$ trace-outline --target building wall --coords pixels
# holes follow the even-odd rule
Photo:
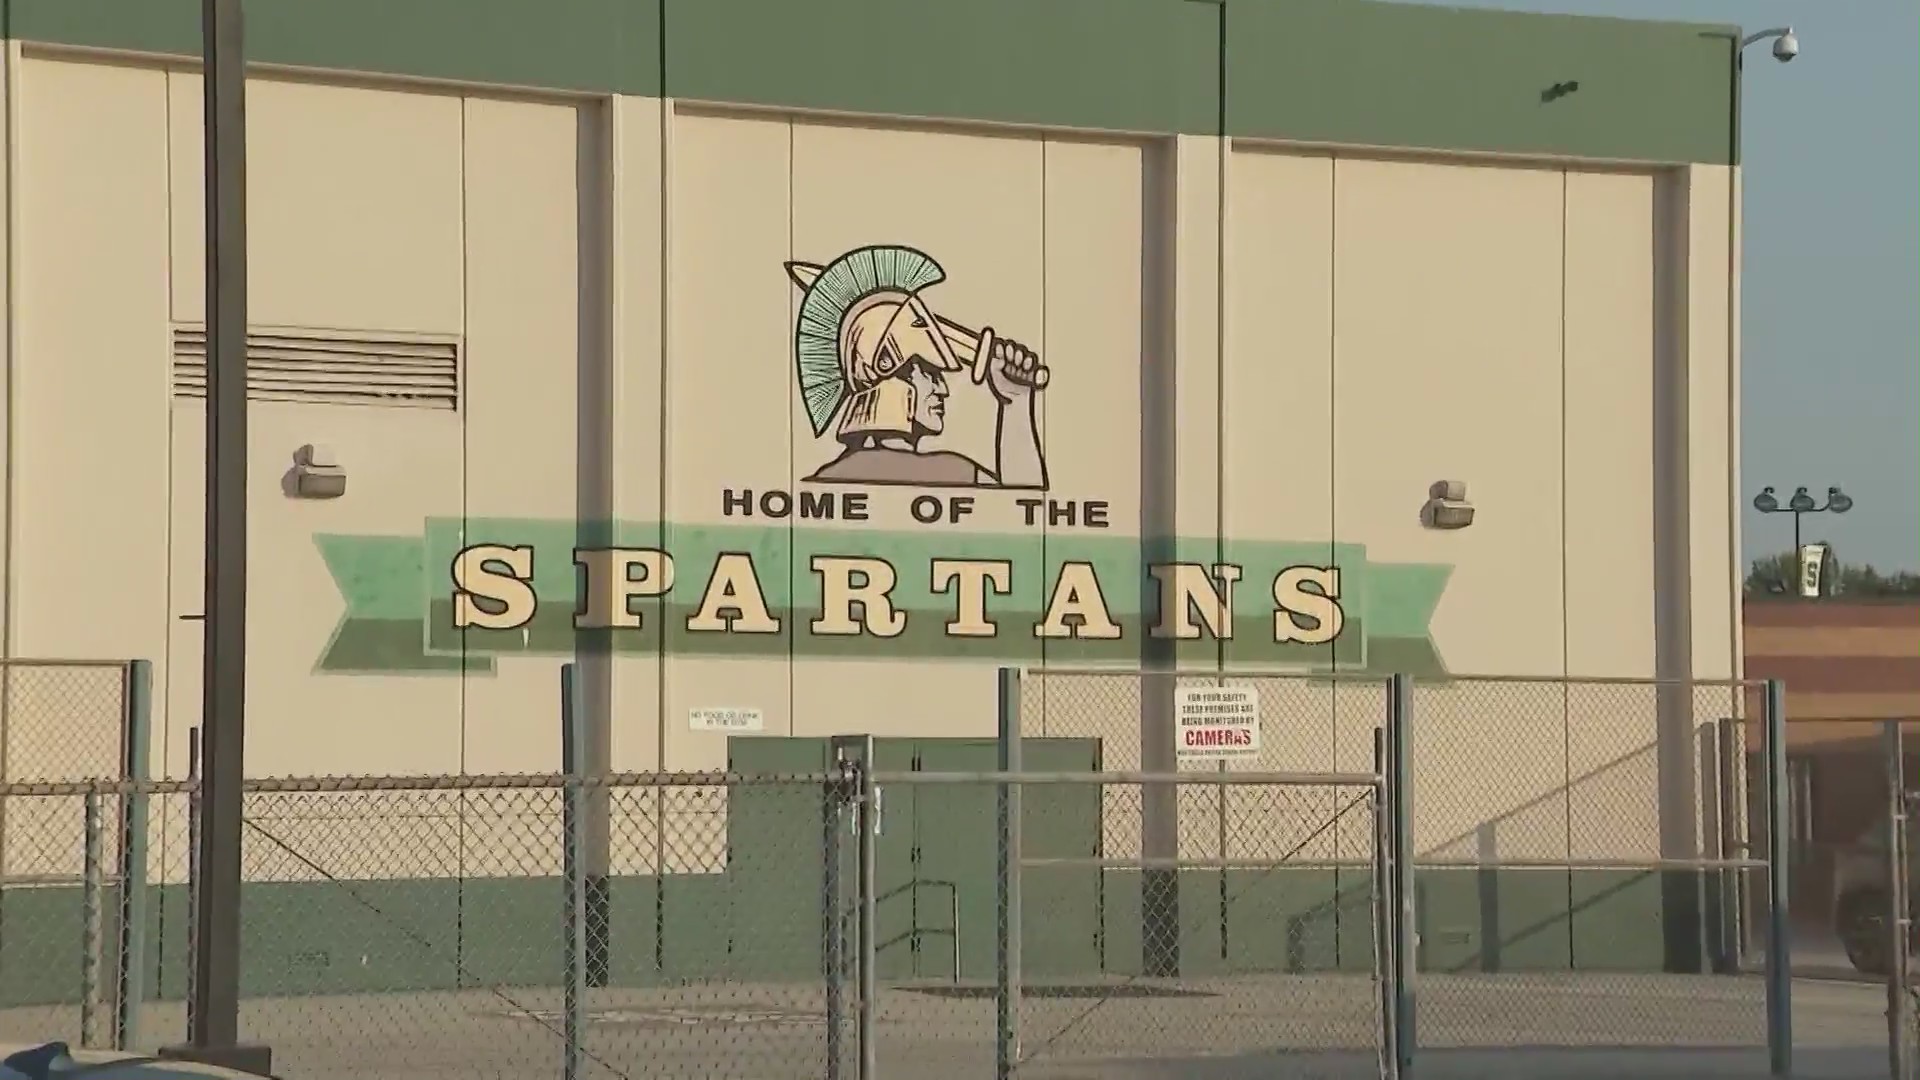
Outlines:
[[[463,372],[457,411],[260,402],[251,411],[250,774],[545,772],[559,767],[558,665],[579,658],[613,769],[723,769],[729,734],[690,728],[690,709],[755,708],[765,737],[991,737],[996,667],[1176,662],[1190,674],[1255,670],[1341,676],[1263,683],[1264,768],[1367,769],[1388,671],[1422,675],[1420,789],[1416,843],[1431,857],[1636,857],[1698,842],[1698,799],[1661,738],[1738,705],[1657,700],[1651,688],[1554,680],[1736,675],[1728,249],[1735,171],[1679,131],[1639,144],[1618,125],[1419,143],[1426,118],[1364,140],[1347,117],[1272,118],[1216,100],[1229,140],[1190,103],[1138,135],[1116,117],[1038,129],[993,103],[933,102],[909,111],[969,124],[747,110],[713,101],[849,108],[853,86],[815,102],[695,81],[685,102],[633,92],[587,98],[260,73],[249,86],[250,319],[256,328],[456,340]],[[199,715],[203,409],[170,392],[169,340],[203,310],[198,75],[181,65],[14,46],[9,50],[8,654],[145,656],[156,659],[155,771],[181,776]],[[837,447],[815,433],[793,372],[799,292],[786,269],[872,244],[904,244],[938,260],[946,279],[926,292],[937,313],[1030,346],[1053,376],[1037,406],[1049,492],[1077,515],[1029,522],[1018,492],[966,488],[970,512],[931,525],[914,518],[914,487],[808,484]],[[1170,764],[1168,715],[1112,675],[1040,678],[1022,701],[1030,735],[1100,738],[1107,768]],[[356,852],[358,875],[458,876],[549,871],[550,851],[498,866],[528,810],[473,795],[436,804],[457,856]],[[633,602],[638,628],[576,629],[577,589],[574,548],[663,549],[676,559],[672,591]],[[1240,565],[1231,637],[1156,642],[1144,562]],[[815,556],[877,557],[896,570],[909,629],[894,637],[821,635]],[[452,557],[474,544],[531,545],[538,613],[509,629],[456,628]],[[954,602],[924,580],[932,557],[1012,559],[999,636],[980,643],[941,630]],[[1339,566],[1346,628],[1331,644],[1276,643],[1269,584],[1289,566]],[[750,553],[776,632],[689,630],[718,558]],[[1065,569],[1093,565],[1122,637],[1035,637]],[[727,492],[864,491],[861,525],[728,512]],[[954,373],[943,447],[995,463],[994,400]],[[281,490],[297,448],[330,445],[351,476],[342,500],[293,500]],[[1457,533],[1422,525],[1427,486],[1465,480],[1479,518]],[[303,847],[338,845],[339,823],[289,811],[277,828]],[[724,805],[710,799],[664,827],[702,836],[724,826]],[[711,869],[634,850],[614,854],[635,872]],[[1694,822],[1678,842],[1661,811]]]
[[[1643,582],[1654,573],[1655,199],[1666,184],[1690,201],[1684,272],[1690,497],[1701,510],[1686,537],[1696,670],[1725,675],[1725,550],[1724,172],[1667,173],[1362,157],[1236,144],[1223,186],[1215,144],[880,126],[682,110],[635,98],[589,107],[261,79],[252,100],[252,312],[256,325],[456,335],[465,348],[460,412],[264,403],[255,410],[250,770],[256,774],[540,771],[559,767],[552,698],[566,637],[574,523],[602,498],[627,543],[683,553],[666,607],[642,614],[673,627],[666,652],[617,644],[610,666],[615,767],[723,768],[727,735],[687,730],[687,710],[717,703],[761,709],[767,734],[993,734],[991,662],[913,664],[885,639],[837,649],[805,625],[819,596],[807,559],[844,550],[844,530],[727,510],[726,492],[797,493],[836,447],[813,434],[791,372],[795,296],[782,265],[894,239],[939,255],[941,308],[1032,342],[1059,376],[1042,403],[1051,496],[1106,504],[1107,532],[1025,520],[1012,492],[983,492],[963,522],[918,525],[907,492],[869,487],[868,549],[913,576],[941,543],[1016,544],[1024,533],[1053,569],[1091,538],[1146,561],[1139,538],[1169,527],[1184,545],[1289,544],[1301,564],[1433,566],[1445,589],[1426,625],[1440,670],[1540,677],[1651,676],[1655,626],[1646,590],[1603,587],[1579,568],[1610,563]],[[21,321],[20,564],[51,569],[24,577],[11,613],[21,653],[105,650],[166,656],[159,754],[179,774],[198,699],[200,570],[202,406],[169,396],[153,350],[201,307],[198,81],[188,72],[47,58],[27,60],[22,79],[23,256],[35,270]],[[338,538],[416,535],[464,519],[466,543],[534,541],[547,643],[493,641],[424,674],[409,642],[338,665],[341,587],[322,547]],[[1618,691],[1517,692],[1505,703],[1439,687],[1422,704],[1449,751],[1428,760],[1435,779],[1466,772],[1517,737],[1543,745],[1502,796],[1516,807],[1652,741],[1653,708],[1622,709]],[[782,626],[767,637],[679,635],[727,538],[761,545],[756,566]],[[1269,765],[1363,767],[1378,692],[1326,686],[1281,723],[1309,730]],[[1046,609],[1054,580],[1021,562],[1005,639],[980,661],[1138,660],[1133,644],[1088,652],[1019,633]],[[1360,649],[1276,656],[1256,617],[1221,647],[1187,651],[1187,666],[1392,669]],[[353,477],[347,498],[316,503],[280,494],[293,449],[312,441],[334,446]],[[947,445],[992,461],[992,402],[983,388],[956,384]],[[1436,479],[1465,479],[1481,517],[1459,533],[1422,526],[1423,489]],[[88,513],[111,487],[136,531],[170,539],[109,559]],[[167,451],[127,453],[54,416],[91,412]],[[1420,600],[1383,585],[1345,603],[1358,624]],[[1138,637],[1141,582],[1108,575],[1102,589]],[[1043,700],[1040,732],[1086,726],[1057,685]],[[1430,844],[1452,843],[1484,808],[1431,819]],[[1172,431],[1155,434],[1156,372],[1166,366]],[[111,603],[133,614],[103,638],[91,613]],[[1511,831],[1565,836],[1564,810]],[[599,289],[613,297],[605,330],[587,309]],[[429,597],[450,597],[451,580],[425,566]],[[952,602],[922,591],[921,624]],[[408,597],[372,592],[403,617]],[[1155,489],[1170,456],[1175,490]]]

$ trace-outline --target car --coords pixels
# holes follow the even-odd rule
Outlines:
[[[1876,822],[1853,843],[1837,852],[1834,865],[1833,928],[1853,968],[1864,974],[1883,976],[1891,971],[1889,935],[1886,926],[1889,905],[1886,864],[1889,829],[1886,818]],[[1920,945],[1920,934],[1914,918],[1913,898],[1920,892],[1920,879],[1915,872],[1920,866],[1909,856],[1907,863],[1907,894],[1909,901],[1909,955]]]
[[[7,1053],[0,1061],[0,1080],[96,1080],[263,1080],[255,1075],[218,1067],[132,1055],[92,1051],[73,1052],[66,1043],[55,1041]]]

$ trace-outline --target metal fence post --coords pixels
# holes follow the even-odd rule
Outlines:
[[[1779,679],[1766,681],[1764,707],[1768,836],[1769,909],[1766,986],[1769,1056],[1772,1076],[1786,1077],[1791,1074],[1792,1058],[1789,856],[1789,792],[1784,685]]]
[[[1401,1077],[1411,1076],[1418,1042],[1415,979],[1418,961],[1416,926],[1416,884],[1410,727],[1413,680],[1406,674],[1394,674],[1388,682],[1388,802],[1392,815],[1392,899],[1394,927],[1390,966],[1394,997],[1394,1035],[1398,1072]]]
[[[826,1001],[826,1080],[839,1080],[844,1069],[845,994],[844,990],[845,944],[842,896],[844,889],[842,862],[845,783],[836,779],[828,783],[823,791],[823,851],[825,864],[823,878],[823,959]],[[832,768],[844,770],[840,750],[836,747]]]
[[[1906,866],[1907,830],[1904,789],[1904,750],[1900,720],[1890,720],[1884,724],[1885,772],[1888,788],[1888,838],[1886,855],[1887,889],[1888,977],[1886,986],[1890,1076],[1903,1080],[1909,1077],[1910,1000],[1908,992],[1908,932],[1909,922]]]
[[[876,760],[873,736],[867,735],[862,738],[858,778],[856,817],[858,828],[858,860],[856,894],[858,899],[857,941],[858,1005],[856,1033],[859,1050],[858,1080],[875,1080],[878,1074],[875,1022],[877,1005],[877,837],[880,826],[880,792],[874,780]]]
[[[149,793],[136,786],[121,796],[117,971],[113,1047],[123,1052],[141,1044],[140,1023],[145,991],[148,894],[147,868]],[[125,712],[122,776],[137,785],[150,777],[151,662],[136,659],[126,667],[123,705]]]
[[[1398,984],[1393,974],[1394,965],[1393,938],[1396,922],[1391,913],[1393,898],[1390,883],[1393,874],[1391,853],[1394,845],[1392,812],[1388,800],[1388,731],[1384,724],[1374,731],[1374,769],[1377,779],[1371,796],[1374,830],[1374,853],[1372,863],[1372,901],[1375,943],[1374,974],[1379,983],[1382,1045],[1380,1051],[1382,1080],[1400,1080],[1400,1064],[1396,1023]]]
[[[99,1027],[101,1022],[103,919],[101,899],[103,866],[101,835],[101,813],[98,793],[90,791],[83,796],[84,824],[82,883],[82,922],[80,1007],[81,1015],[80,1041],[83,1048],[101,1046]]]
[[[996,1080],[1011,1080],[1020,1064],[1021,930],[1022,789],[1018,783],[1001,783],[998,792],[998,918],[996,950]],[[1002,774],[1017,774],[1023,769],[1020,705],[1020,672],[1007,666],[998,672],[998,766]]]
[[[188,794],[187,820],[188,848],[186,922],[185,927],[186,949],[186,985],[190,988],[196,984],[198,956],[197,943],[199,928],[197,897],[202,875],[200,862],[201,796],[198,782],[201,777],[201,729],[197,725],[188,731],[188,778],[191,783]],[[194,997],[190,992],[186,996],[188,1029],[193,1027]]]
[[[561,667],[562,709],[562,756],[566,782],[563,788],[563,875],[565,884],[563,1009],[564,1017],[563,1080],[579,1080],[584,1076],[583,1013],[587,973],[587,893],[583,844],[586,819],[583,780],[579,768],[585,748],[586,711],[578,665],[570,662]]]
[[[1742,782],[1746,759],[1740,751],[1738,739],[1744,720],[1737,718],[1720,718],[1715,729],[1716,771],[1719,777],[1718,808],[1720,831],[1719,858],[1726,860],[1748,859],[1751,853],[1740,826],[1746,819],[1745,786]],[[1722,870],[1721,910],[1722,914],[1721,959],[1724,973],[1740,973],[1746,971],[1746,872],[1741,869]]]

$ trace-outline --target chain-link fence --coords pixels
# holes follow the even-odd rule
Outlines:
[[[147,828],[146,820],[130,816],[145,803],[103,790],[83,799],[77,794],[58,809],[45,800],[0,798],[0,1009],[39,1007],[49,1001],[73,1002],[80,1006],[40,1017],[46,1028],[68,1038],[103,1045],[120,1037],[113,1009],[122,975],[117,963],[125,945],[139,940],[124,929],[143,916],[144,889],[122,890],[117,883],[127,876],[128,831]],[[143,662],[0,659],[0,793],[13,783],[145,776],[147,748],[147,665]],[[57,936],[47,931],[56,924],[68,931]]]
[[[1413,786],[1419,792],[1414,827],[1421,888],[1422,1046],[1766,1047],[1766,982],[1741,976],[1747,919],[1739,897],[1764,892],[1745,849],[1746,755],[1739,753],[1747,704],[1741,685],[1464,678],[1416,687]]]
[[[1522,679],[1461,676],[1412,681],[1407,711],[1409,828],[1416,862],[1413,917],[1420,1048],[1437,1052],[1527,1048],[1563,1052],[1538,1068],[1610,1054],[1736,1050],[1760,1067],[1783,1061],[1785,982],[1768,976],[1766,946],[1772,928],[1765,826],[1770,807],[1762,734],[1767,703],[1760,684],[1703,681]],[[1018,724],[1027,740],[1096,737],[1107,766],[1277,770],[1365,768],[1376,731],[1391,724],[1392,682],[1387,679],[1242,673],[1159,676],[1124,670],[1029,672]],[[1203,685],[1244,691],[1251,728],[1244,752],[1225,757],[1187,751],[1179,701]],[[1215,841],[1214,807],[1197,791],[1173,830],[1182,854]],[[1364,849],[1364,837],[1334,829],[1314,854],[1338,862]],[[1334,796],[1321,792],[1323,814]]]
[[[1229,1053],[1255,1063],[1286,1052],[1303,1076],[1377,1076],[1382,1045],[1381,892],[1369,849],[1343,867],[1321,854],[1336,830],[1367,841],[1383,821],[1377,777],[1105,773],[864,773],[856,762],[848,771],[794,776],[616,776],[586,783],[553,776],[249,781],[245,802],[241,1035],[274,1048],[278,1071],[287,1076],[849,1077],[888,1073],[971,1078],[1003,1066],[1029,1076],[1093,1062],[1174,1067]],[[176,1039],[186,1024],[188,845],[156,824],[148,846],[146,891],[166,896],[140,934],[120,929],[113,803],[197,799],[198,781],[100,781],[0,787],[36,840],[21,855],[79,884],[46,888],[10,924],[0,1042],[64,1038],[78,1045],[144,1048]],[[1138,847],[1147,790],[1171,787],[1175,806],[1227,807],[1225,845],[1167,861],[1143,858]],[[605,795],[608,850],[588,851],[585,807]],[[1180,911],[1152,912],[1155,873],[1179,874]],[[1018,790],[1024,829],[1006,832],[1003,803]],[[1284,874],[1318,874],[1325,882],[1308,897]],[[1323,816],[1316,797],[1333,788],[1342,808]],[[1315,971],[1312,958],[1344,953],[1346,964]]]
[[[125,775],[129,746],[129,717],[136,666],[130,662],[0,659],[0,782],[118,777]]]
[[[559,777],[440,777],[249,781],[244,803],[241,1037],[273,1046],[278,1072],[294,1076],[576,1076],[820,1077],[848,1039],[829,1019],[852,1009],[830,1003],[827,912],[847,907],[824,890],[854,886],[830,872],[826,856],[845,778],[824,774],[799,776],[642,775],[581,782]],[[116,926],[120,885],[112,805],[123,799],[189,804],[198,798],[198,781],[97,781],[0,786],[18,821],[19,857],[46,871],[49,883],[9,910],[0,973],[0,1043],[62,1038],[76,1045],[146,1049],[179,1039],[186,1026],[191,920],[190,845],[160,822],[191,822],[192,812],[150,813],[145,920],[139,932]],[[589,852],[579,824],[593,801],[606,811],[606,845]]]
[[[243,805],[241,1035],[271,1046],[282,1075],[814,1078],[1148,1075],[1396,1076],[1416,1052],[1545,1051],[1573,1054],[1774,1046],[1785,1033],[1765,864],[1786,768],[1760,741],[1759,698],[1740,687],[1467,679],[1447,681],[1043,671],[1003,675],[998,741],[917,740],[911,753],[868,736],[841,738],[819,772],[247,781]],[[14,868],[35,883],[0,894],[0,1042],[64,1037],[81,1044],[150,1048],[185,1031],[198,780],[0,785]]]
[[[1919,800],[1913,754],[1920,746],[1913,724],[1899,721],[1827,721],[1806,732],[1798,749],[1807,808],[1792,822],[1796,848],[1812,850],[1812,856],[1792,864],[1796,875],[1813,879],[1794,893],[1821,891],[1831,900],[1820,908],[1820,922],[1805,920],[1796,928],[1793,967],[1834,980],[1857,982],[1861,991],[1878,986],[1884,995],[1886,1074],[1893,1080],[1920,1079],[1920,962],[1920,940],[1916,940],[1916,869],[1912,823]],[[1848,780],[1842,791],[1820,790],[1823,764],[1826,783]]]

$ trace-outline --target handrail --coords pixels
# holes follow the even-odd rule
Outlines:
[[[959,892],[957,882],[944,879],[924,879],[915,877],[877,895],[875,899],[876,904],[897,896],[904,892],[916,892],[920,885],[944,887],[949,890],[953,980],[958,983],[961,977],[961,961],[962,955]],[[907,934],[876,944],[876,950],[899,941],[903,937],[916,939],[925,931],[939,932],[938,928],[922,928],[915,917]]]

